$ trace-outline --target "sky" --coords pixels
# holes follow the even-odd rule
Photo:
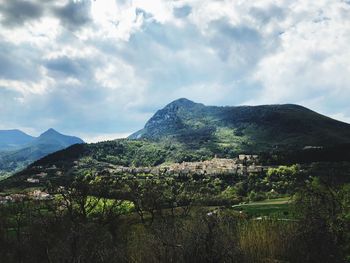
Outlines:
[[[0,0],[0,129],[20,129],[35,136],[52,127],[63,133],[79,136],[88,142],[92,142],[123,137],[142,128],[147,120],[159,109],[173,100],[183,97],[209,105],[248,105],[294,103],[303,105],[323,114],[350,123],[350,0],[344,0],[125,0],[83,0],[79,1],[53,0]]]

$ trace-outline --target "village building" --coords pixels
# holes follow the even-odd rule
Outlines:
[[[0,197],[0,206],[1,204],[5,204],[9,201],[5,198],[7,197],[1,196]]]
[[[258,155],[252,155],[240,154],[238,157],[239,160],[242,161],[257,161],[258,159]]]
[[[40,190],[34,190],[31,194],[31,195],[34,200],[48,200],[52,199],[52,196],[49,194]]]
[[[55,175],[58,176],[62,176],[63,174],[63,172],[61,171],[56,171]]]
[[[47,173],[43,172],[40,173],[35,176],[40,177],[42,178],[47,176]]]
[[[60,170],[55,166],[57,165],[53,165],[51,166],[46,168],[46,171],[50,172],[48,173],[54,172],[58,170]]]
[[[27,196],[23,194],[12,194],[5,197],[5,198],[7,202],[20,202],[27,198]]]
[[[38,183],[41,181],[39,179],[33,178],[27,178],[27,180],[26,181],[30,183]]]

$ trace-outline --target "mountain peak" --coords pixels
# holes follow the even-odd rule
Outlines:
[[[35,142],[38,144],[55,144],[60,145],[60,148],[64,148],[77,143],[85,143],[80,138],[72,136],[65,135],[60,133],[51,127],[50,129],[40,135],[36,140]]]
[[[152,131],[152,136],[156,136],[160,134],[164,131],[171,130],[181,129],[183,125],[180,116],[183,114],[178,112],[184,112],[193,110],[197,106],[204,106],[203,104],[199,104],[185,98],[180,98],[175,100],[168,104],[162,109],[157,111],[149,121],[145,124],[144,130]],[[143,130],[135,133],[129,136],[129,138],[135,139],[139,138],[143,136]]]
[[[55,135],[61,135],[59,132],[52,128],[49,128],[49,129],[40,135],[40,136]]]
[[[191,107],[195,105],[196,105],[198,104],[186,98],[180,98],[176,100],[175,100],[167,105],[166,107],[170,107],[174,106],[179,107]]]

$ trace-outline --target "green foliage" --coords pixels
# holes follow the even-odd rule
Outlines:
[[[350,220],[350,186],[332,187],[324,183],[319,179],[313,179],[295,195],[295,213],[290,213],[290,205],[287,198],[232,206],[238,201],[237,194],[244,188],[242,184],[228,185],[226,180],[215,177],[194,177],[178,175],[171,177],[164,177],[145,174],[138,177],[130,174],[116,175],[96,175],[94,169],[80,170],[73,183],[65,187],[56,187],[54,183],[49,190],[57,197],[49,201],[25,201],[0,206],[0,257],[8,262],[131,262],[276,262],[341,262],[349,256]],[[281,167],[271,171],[270,176],[293,173],[296,167]],[[265,193],[250,191],[249,198],[256,201]],[[233,202],[223,208],[227,201]]]
[[[266,194],[263,192],[259,192],[257,193],[253,191],[251,191],[248,197],[250,201],[261,201],[266,199]]]
[[[269,200],[259,201],[254,201],[244,204],[234,205],[234,210],[243,212],[245,214],[250,218],[276,218],[285,220],[286,219],[291,219],[295,218],[291,208],[291,202],[290,197],[286,197],[284,198],[278,198]]]
[[[275,191],[279,193],[285,194],[286,193],[292,193],[296,188],[302,177],[300,174],[300,167],[297,165],[294,165],[290,166],[280,166],[277,168],[269,168],[267,172],[267,175],[266,180],[269,186]]]
[[[314,178],[295,196],[295,211],[299,214],[300,226],[300,239],[309,252],[309,256],[315,259],[311,262],[345,262],[342,260],[350,258],[350,249],[349,245],[350,239],[350,224],[349,209],[350,205],[349,192],[350,188],[349,185],[342,185],[333,186],[326,182],[324,182],[318,178]],[[322,250],[319,249],[322,246]]]

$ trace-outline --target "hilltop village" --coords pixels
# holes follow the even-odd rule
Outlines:
[[[190,162],[176,163],[168,165],[165,165],[155,168],[156,169],[155,173],[176,174],[176,173],[187,174],[201,174],[208,175],[231,174],[236,174],[243,175],[249,173],[257,173],[262,172],[268,168],[259,164],[259,160],[257,155],[242,155],[244,154],[238,156],[238,158],[232,159],[217,158],[216,155],[213,159],[197,162]]]
[[[110,164],[111,163],[101,162],[91,159],[82,159],[74,162],[74,166],[69,171],[65,171],[59,167],[53,165],[49,167],[37,166],[33,166],[29,175],[25,180],[28,187],[36,187],[44,185],[49,178],[59,178],[65,176],[69,176],[73,174],[77,171],[84,170],[95,169],[96,175],[100,175],[104,176],[126,174],[139,175],[146,175],[150,174],[158,176],[169,176],[177,174],[190,176],[195,175],[217,176],[225,174],[240,175],[246,175],[254,173],[263,173],[267,171],[269,167],[261,165],[258,155],[250,155],[240,154],[238,157],[230,159],[214,157],[214,159],[194,162],[168,163],[153,167],[129,167]],[[53,197],[45,192],[37,190],[23,194],[12,194],[4,196],[0,196],[0,204],[11,202],[15,202],[23,200],[49,200]]]
[[[217,176],[226,174],[237,175],[248,175],[254,173],[263,173],[267,171],[269,166],[262,166],[258,155],[251,155],[241,154],[234,158],[230,159],[214,157],[213,159],[194,162],[168,163],[153,167],[130,167],[115,165],[109,163],[97,161],[93,159],[81,159],[74,162],[74,166],[68,171],[54,165],[48,167],[40,166],[33,166],[25,179],[28,188],[41,186],[45,185],[48,179],[59,178],[66,176],[70,176],[79,171],[94,169],[95,175],[110,176],[116,176],[124,174],[140,175],[141,177],[145,175],[165,176],[169,176],[178,174],[188,176],[196,175]],[[23,200],[49,200],[53,197],[45,192],[39,190],[35,190],[24,194],[12,194],[4,196],[0,196],[0,204],[11,202],[15,202]]]
[[[94,167],[99,171],[98,174],[103,175],[121,174],[125,173],[137,175],[142,174],[165,175],[171,175],[176,174],[189,175],[193,174],[214,176],[222,174],[229,174],[246,175],[252,173],[261,173],[267,170],[268,166],[261,165],[258,155],[250,155],[240,154],[237,158],[229,159],[213,157],[214,159],[195,162],[188,162],[165,164],[153,167],[126,167],[103,162],[95,162],[84,160],[75,161],[72,170],[88,169]],[[47,177],[60,177],[67,173],[55,166],[49,167],[44,167],[38,166],[32,168],[33,174],[25,180],[30,184],[38,184],[46,180]],[[35,171],[41,171],[36,174]]]

